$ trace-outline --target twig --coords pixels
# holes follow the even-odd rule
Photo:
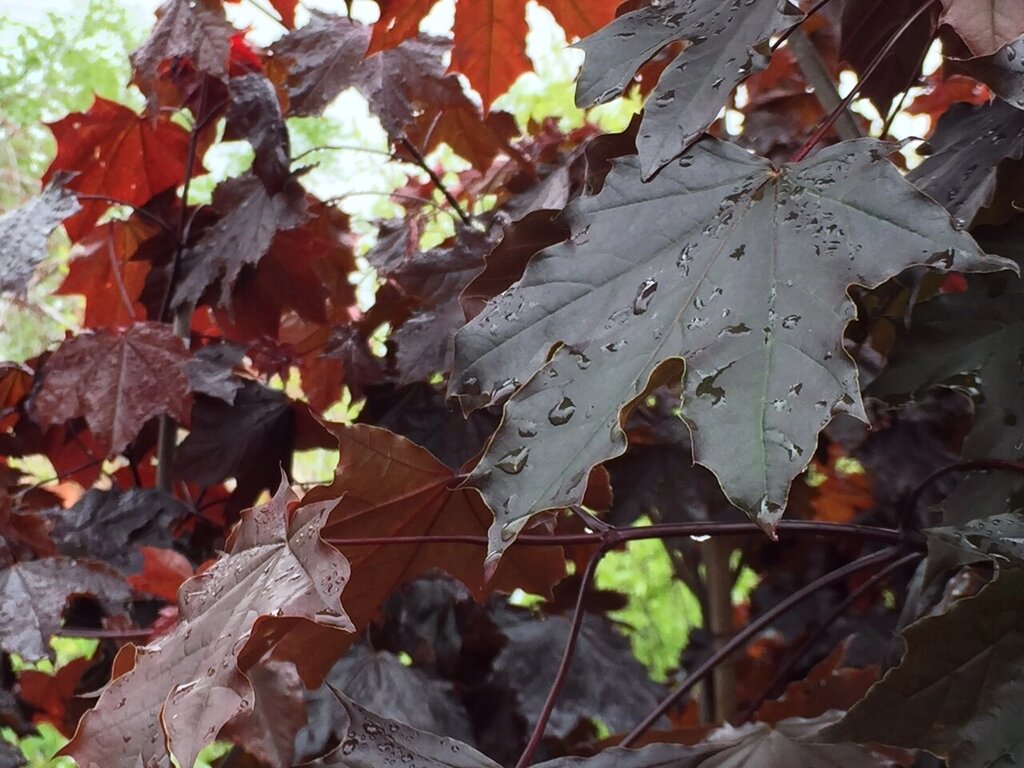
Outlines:
[[[1003,471],[1024,474],[1024,463],[993,459],[962,462],[948,466],[935,471],[924,479],[907,498],[904,513],[906,519],[900,522],[910,529],[910,519],[916,510],[923,494],[933,483],[947,475],[960,472],[981,471]]]
[[[822,8],[833,0],[820,0],[814,6],[807,11],[801,19],[783,31],[773,44],[769,47],[772,54],[798,29],[812,16],[822,9]]]
[[[592,555],[582,576],[569,632],[561,661],[531,736],[515,768],[526,768],[533,756],[542,739],[548,722],[562,687],[570,669],[575,647],[583,623],[585,598],[597,567],[605,553],[611,548],[607,545],[603,545]]]
[[[838,108],[842,100],[831,77],[825,67],[817,50],[802,28],[798,27],[792,32],[788,45],[807,82],[813,89],[815,97],[827,114]],[[844,108],[840,112],[835,124],[836,131],[842,141],[860,138],[862,134],[849,110]]]
[[[713,654],[693,672],[633,729],[619,745],[625,747],[632,745],[680,699],[727,657],[783,614],[816,592],[846,578],[851,575],[892,559],[899,550],[895,548],[889,548],[861,558],[818,579],[788,597],[760,616],[735,635],[720,649]]]
[[[209,118],[206,114],[207,88],[204,80],[200,97],[200,104],[189,138],[177,232],[177,240],[170,271],[159,311],[158,319],[162,322],[168,321],[175,288],[178,280],[186,242],[189,235],[192,220],[188,212],[188,197],[196,160],[199,136]],[[176,445],[177,424],[171,416],[164,414],[159,418],[157,448],[157,488],[168,493],[172,492],[172,467]],[[188,343],[191,314],[187,307],[181,307],[173,315],[174,332]],[[218,110],[214,109],[211,114],[216,114]]]
[[[399,143],[412,155],[417,165],[426,172],[435,186],[442,194],[458,215],[464,225],[470,226],[471,220],[452,193],[448,190],[440,176],[428,163],[420,151],[406,138],[402,138]]]
[[[105,639],[137,639],[149,637],[155,631],[151,629],[104,629],[61,627],[53,634],[63,637],[75,637]]]
[[[855,601],[895,571],[907,564],[923,557],[923,553],[913,552],[891,563],[868,579],[859,587],[848,595],[817,627],[814,632],[808,635],[775,676],[759,697],[739,716],[737,724],[748,721],[790,675],[793,669],[824,633]]]
[[[123,281],[120,269],[121,265],[117,261],[115,249],[113,241],[113,226],[111,222],[108,224],[107,245],[108,255],[111,269],[120,297],[129,317],[134,321],[137,317],[131,298],[128,296],[127,289]]]
[[[132,210],[133,213],[155,224],[173,236],[175,232],[171,225],[161,217],[147,210],[120,199],[105,195],[79,193],[75,193],[78,200],[89,200],[105,202],[113,205],[126,207]]]
[[[356,191],[344,193],[324,200],[323,204],[334,204],[349,197],[362,196],[374,196],[387,197],[414,202],[429,206],[440,212],[444,213],[454,219],[458,219],[457,214],[440,205],[434,200],[419,196],[398,192],[378,191],[369,190],[365,191]]]
[[[613,546],[629,541],[695,536],[730,536],[763,534],[763,529],[751,522],[696,522],[661,524],[639,527],[614,529],[589,533],[538,535],[520,535],[515,541],[520,546],[551,546],[597,544],[609,544]],[[784,521],[778,523],[777,530],[780,535],[796,534],[845,537],[892,544],[906,542],[907,533],[896,529],[848,524],[825,523],[810,521]],[[369,546],[442,543],[486,546],[489,540],[485,535],[456,534],[426,535],[367,537],[332,537],[325,534],[325,540],[335,546]]]
[[[353,151],[362,152],[379,155],[394,160],[393,152],[355,145],[322,145],[310,148],[292,158],[293,163],[298,161],[312,153],[323,151]]]
[[[832,112],[826,117],[818,129],[802,147],[794,155],[790,162],[794,163],[802,161],[825,135],[835,122],[842,111],[846,110],[859,93],[862,87],[878,67],[884,58],[888,55],[899,39],[921,15],[928,11],[937,0],[926,0],[895,32],[863,71],[857,84]]]

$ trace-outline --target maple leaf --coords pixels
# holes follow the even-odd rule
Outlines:
[[[156,11],[157,22],[146,41],[131,56],[133,80],[149,99],[151,106],[156,103],[158,83],[166,73],[165,65],[169,62],[173,64],[186,64],[195,70],[219,79],[227,78],[231,41],[237,30],[226,20],[222,3],[217,0],[168,0]]]
[[[105,566],[59,557],[16,563],[0,570],[0,647],[10,653],[15,653],[29,661],[36,661],[50,655],[49,640],[61,627],[61,615],[69,598],[75,595],[94,595],[103,603],[113,606],[124,603],[129,598],[129,591],[123,579],[113,570]]]
[[[248,74],[229,80],[230,104],[227,111],[224,140],[247,139],[254,149],[253,172],[263,183],[271,195],[281,192],[290,174],[290,149],[288,133],[274,88],[268,79],[263,74]]]
[[[142,292],[149,267],[145,262],[132,260],[140,245],[156,233],[156,227],[141,220],[140,216],[124,221],[111,221],[95,228],[72,248],[69,272],[56,292],[61,295],[82,295],[86,299],[84,325],[92,328],[126,326],[145,316],[145,309],[138,299]]]
[[[582,38],[600,29],[614,19],[616,10],[623,0],[538,0],[539,4],[549,10],[569,38]]]
[[[872,742],[926,750],[949,759],[949,765],[963,768],[999,764],[1013,765],[1024,759],[1024,735],[1019,728],[1021,708],[1024,704],[1024,689],[1019,670],[1019,650],[1024,640],[1024,625],[1019,607],[1020,590],[1024,587],[1024,569],[1008,568],[976,596],[959,600],[947,612],[919,620],[903,631],[907,649],[898,667],[891,669],[845,717],[823,734],[828,740]]]
[[[943,115],[934,134],[927,144],[934,152],[908,174],[907,179],[941,203],[953,215],[965,223],[972,222],[981,210],[992,206],[996,198],[998,176],[1001,168],[1005,169],[1024,155],[1024,110],[1017,109],[1000,100],[976,107],[966,104],[954,104]],[[1004,171],[1001,175],[1006,176],[1005,183],[1020,189],[1022,184],[1013,184],[1013,178]]]
[[[33,418],[45,428],[79,416],[84,417],[97,441],[106,453],[118,453],[135,438],[147,420],[157,415],[168,414],[183,422],[186,416],[185,402],[188,392],[186,369],[188,355],[181,340],[168,325],[156,323],[135,323],[123,331],[106,330],[77,336],[66,341],[48,358],[41,371],[42,382],[33,399]]]
[[[236,391],[231,402],[202,395],[195,396],[191,417],[191,431],[179,447],[175,459],[175,475],[205,487],[213,486],[232,476],[238,481],[232,496],[231,508],[238,509],[253,502],[261,490],[274,487],[282,466],[288,467],[295,442],[296,418],[291,402],[282,392],[268,388],[256,382],[245,380]]]
[[[169,602],[175,602],[179,588],[187,579],[194,575],[194,570],[186,557],[174,550],[143,546],[138,550],[144,565],[139,573],[129,576],[128,581],[133,590],[160,598]]]
[[[841,336],[855,309],[846,291],[851,284],[876,286],[913,264],[965,271],[1015,269],[1011,261],[985,255],[969,236],[954,228],[947,212],[907,183],[886,158],[889,147],[869,139],[837,144],[804,161],[779,168],[732,145],[708,137],[644,185],[636,158],[618,160],[600,194],[575,201],[567,211],[574,239],[536,255],[520,281],[456,335],[456,363],[451,389],[469,404],[481,402],[480,395],[523,385],[506,405],[503,422],[466,483],[481,490],[497,519],[490,532],[492,556],[504,550],[533,513],[580,503],[591,466],[624,452],[621,413],[658,382],[678,375],[685,360],[683,416],[691,426],[695,461],[714,471],[728,497],[770,532],[785,508],[790,482],[811,461],[817,433],[838,412],[865,418],[855,366],[844,350]]]
[[[56,174],[39,196],[0,217],[0,291],[11,291],[23,295],[37,266],[47,255],[46,244],[48,237],[60,223],[81,209],[76,197],[64,188],[71,175]]]
[[[839,58],[847,62],[858,73],[865,72],[876,56],[921,4],[918,0],[851,0],[845,4],[840,22],[840,37]],[[920,16],[901,34],[898,45],[891,49],[860,86],[860,94],[872,101],[881,114],[887,114],[893,98],[913,84],[921,67],[922,58],[934,38],[938,11],[936,7]]]
[[[750,74],[768,65],[767,40],[791,24],[800,12],[786,0],[727,0],[671,0],[624,14],[577,45],[586,55],[577,86],[576,101],[582,108],[604,103],[620,95],[640,68],[658,52],[674,42],[684,41],[688,44],[664,71],[646,103],[637,143],[645,180],[694,142],[716,118],[734,86]]]
[[[270,502],[246,511],[227,543],[227,554],[183,585],[179,593],[179,622],[172,631],[145,647],[124,646],[114,663],[114,680],[105,688],[94,708],[83,718],[73,740],[61,751],[83,766],[134,768],[138,765],[170,766],[169,753],[183,765],[192,765],[201,749],[234,717],[253,711],[254,697],[248,678],[237,660],[264,644],[260,633],[278,623],[310,622],[344,632],[353,630],[339,599],[349,574],[348,561],[319,537],[331,504],[309,505],[294,511],[295,496],[284,482]]]
[[[455,44],[452,51],[451,69],[465,75],[475,90],[480,94],[485,110],[501,95],[506,92],[519,75],[531,69],[532,65],[526,55],[524,42],[528,29],[525,16],[525,2],[502,0],[477,0],[456,3],[454,29]]]
[[[189,509],[168,494],[155,489],[106,490],[90,489],[71,508],[49,514],[53,524],[53,539],[61,553],[73,557],[85,557],[106,562],[124,571],[136,571],[143,565],[143,556],[136,548],[141,544],[156,546],[168,546],[172,540],[168,529],[171,522],[188,515]]]
[[[189,250],[184,275],[175,290],[172,306],[178,307],[197,304],[208,286],[220,280],[220,304],[229,306],[232,286],[244,266],[258,264],[268,251],[276,232],[300,227],[308,219],[305,192],[294,180],[277,193],[269,192],[260,179],[253,174],[222,181],[214,191],[213,205],[220,217]]]
[[[943,9],[940,21],[951,26],[977,57],[991,54],[1024,34],[1024,6],[1016,0],[941,0]]]
[[[71,114],[49,126],[57,142],[57,154],[43,177],[44,183],[54,179],[59,172],[72,172],[75,176],[65,183],[65,188],[79,193],[107,197],[135,206],[142,206],[159,193],[179,186],[184,180],[189,141],[189,133],[162,114],[153,119],[140,116],[127,107],[98,97],[87,112]],[[83,238],[111,203],[100,200],[83,200],[80,211],[65,221],[65,229],[73,242]]]
[[[376,0],[379,7],[379,18],[372,28],[372,33],[366,56],[397,46],[408,39],[418,36],[420,24],[435,4],[437,0]]]
[[[293,664],[268,658],[246,672],[254,693],[254,704],[250,711],[227,725],[221,735],[223,740],[245,745],[246,751],[260,758],[266,765],[281,766],[292,765],[295,750],[296,734],[306,723],[306,713],[302,693],[302,684]]]
[[[954,63],[957,68],[988,85],[991,90],[1006,101],[1020,109],[1024,109],[1024,37],[1021,37],[991,55]]]
[[[19,696],[38,711],[34,716],[37,721],[40,717],[53,724],[66,737],[71,737],[79,719],[87,707],[83,705],[82,675],[95,663],[90,659],[78,658],[62,665],[52,674],[30,669],[22,670],[18,677],[18,686]],[[8,765],[0,761],[0,765]]]
[[[379,764],[381,759],[393,761],[397,765],[413,765],[419,768],[499,768],[498,764],[464,743],[418,730],[404,723],[380,716],[362,707],[337,690],[332,690],[333,694],[347,715],[348,726],[336,748],[326,756],[307,764],[312,768],[357,768]]]
[[[380,428],[364,425],[327,425],[338,441],[341,454],[332,484],[311,489],[303,503],[337,500],[337,506],[324,528],[324,536],[336,541],[353,565],[352,583],[345,606],[357,626],[363,626],[395,588],[428,572],[432,568],[441,568],[464,583],[478,600],[497,590],[509,592],[519,587],[533,594],[550,594],[550,587],[564,576],[564,559],[560,548],[524,548],[512,554],[489,582],[483,583],[483,549],[463,544],[344,546],[344,538],[420,535],[483,534],[490,514],[473,490],[452,490],[457,475],[422,447]]]

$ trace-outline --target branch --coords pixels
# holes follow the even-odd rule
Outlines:
[[[888,55],[899,39],[937,0],[926,0],[923,4],[897,29],[864,70],[855,87],[825,119],[817,130],[792,158],[790,162],[794,163],[802,161],[829,130],[838,118],[842,111],[846,110],[859,93],[865,83],[878,67],[884,58]]]
[[[412,155],[416,164],[427,173],[433,183],[456,212],[464,225],[471,226],[471,220],[452,193],[448,190],[440,176],[428,163],[420,151],[408,139],[403,137],[400,142],[405,149]]]
[[[861,558],[818,579],[791,595],[749,624],[720,649],[713,654],[693,672],[633,729],[618,746],[626,747],[632,745],[680,699],[711,672],[722,661],[782,615],[811,595],[860,571],[868,569],[894,558],[899,550],[895,548],[889,548]]]
[[[600,544],[614,546],[629,541],[694,536],[730,536],[763,534],[763,530],[753,522],[698,522],[690,523],[657,524],[649,526],[571,534],[533,535],[519,535],[515,544],[526,546],[550,546]],[[778,533],[845,537],[891,544],[905,542],[907,533],[896,529],[848,524],[825,523],[809,521],[781,521],[777,527]],[[335,546],[368,546],[441,543],[485,546],[489,543],[486,535],[448,534],[441,535],[423,534],[425,535],[339,538],[324,537],[327,542]]]
[[[825,67],[817,50],[802,28],[797,26],[789,40],[788,46],[802,72],[807,82],[813,89],[814,95],[826,114],[838,108],[842,100],[831,77]],[[836,131],[841,140],[853,140],[863,136],[853,116],[848,109],[843,108],[839,112],[835,125]]]
[[[934,482],[950,474],[973,471],[1003,471],[1024,474],[1024,463],[994,459],[969,461],[955,464],[937,470],[925,478],[914,490],[907,499],[904,511],[905,517],[904,523],[909,524],[911,517],[916,510],[923,494]]]
[[[575,647],[584,617],[584,604],[586,595],[599,562],[610,547],[602,546],[591,557],[582,577],[566,644],[561,661],[530,739],[515,768],[526,768],[540,743],[559,694],[570,669]]]
[[[743,713],[738,719],[740,723],[748,721],[781,684],[787,679],[799,660],[807,653],[830,626],[859,598],[895,571],[907,564],[923,557],[923,553],[913,552],[893,562],[867,580],[842,601],[801,644],[779,671],[762,693]]]
[[[74,192],[78,200],[90,200],[104,202],[114,205],[129,208],[135,214],[155,224],[173,236],[175,232],[171,225],[161,217],[141,207],[132,204],[126,201],[111,196],[95,194],[89,194]]]

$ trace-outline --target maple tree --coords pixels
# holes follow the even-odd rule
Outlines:
[[[377,21],[360,21],[346,2],[330,13],[287,0],[258,4],[280,32],[266,47],[232,22],[233,1],[167,0],[131,62],[139,109],[104,97],[49,124],[57,148],[38,195],[0,216],[0,290],[23,298],[48,258],[47,239],[62,224],[72,258],[56,294],[84,298],[81,328],[33,359],[0,363],[0,729],[19,738],[48,722],[68,739],[60,753],[84,768],[190,767],[217,741],[219,766],[717,766],[992,766],[1024,762],[1022,707],[1024,537],[1024,320],[1019,273],[1024,257],[1024,6],[1016,0],[662,0],[538,0],[584,56],[574,97],[586,120],[518,119],[501,99],[530,68],[526,1],[456,0],[450,36],[425,34],[435,0],[376,0]],[[352,147],[295,148],[301,124],[357,92],[388,138],[379,164],[400,178],[387,218],[348,212],[310,181],[322,156]],[[630,597],[602,587],[601,564],[642,541],[659,547],[669,582],[694,597],[701,625],[648,671],[625,609],[645,609],[648,570],[631,573]],[[643,105],[624,131],[601,131],[595,109],[625,94]],[[932,127],[915,156],[890,137],[898,114],[926,115]],[[94,638],[96,651],[54,669],[46,666],[55,636]],[[216,177],[210,157],[234,141],[251,149],[248,167]],[[333,476],[299,481],[297,467],[315,450],[333,456]],[[22,764],[18,751],[1,740],[0,766]],[[938,40],[944,60],[926,74],[923,61]],[[858,85],[841,98],[838,81],[853,70]],[[867,121],[859,96],[882,117]]]

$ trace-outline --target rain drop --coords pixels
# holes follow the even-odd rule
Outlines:
[[[647,279],[641,284],[633,303],[633,315],[640,315],[646,312],[649,307],[652,298],[658,287],[657,281],[651,279]]]
[[[497,468],[508,474],[514,475],[520,473],[526,465],[529,455],[529,449],[524,446],[509,452],[496,464]]]
[[[782,327],[786,329],[792,329],[796,327],[801,319],[800,315],[791,314],[783,318],[782,323]]]
[[[575,403],[568,397],[563,397],[561,401],[552,408],[548,415],[548,419],[553,426],[560,426],[566,424],[572,417],[576,410]]]

